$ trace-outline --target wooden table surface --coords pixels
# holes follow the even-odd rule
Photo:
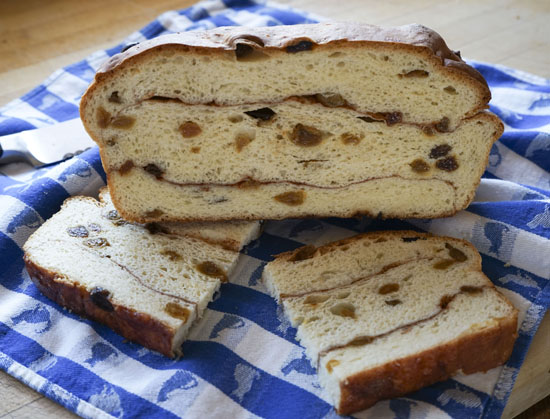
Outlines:
[[[127,0],[123,1],[109,0],[82,1],[70,0],[1,0],[0,8],[0,106],[20,96],[38,84],[56,69],[82,59],[94,51],[114,46],[130,33],[140,28],[166,10],[185,8],[195,2],[188,0]],[[355,0],[281,0],[280,2],[336,20],[354,20],[383,25],[399,25],[414,22],[421,23],[434,29],[442,35],[452,49],[461,50],[463,57],[510,66],[550,78],[550,0],[531,1],[425,0],[412,1],[406,0],[373,1]],[[521,413],[520,418],[550,418],[550,329],[550,314],[547,314],[527,355],[502,418],[511,418]],[[0,371],[0,418],[66,418],[75,415]]]

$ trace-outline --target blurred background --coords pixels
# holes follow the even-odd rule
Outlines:
[[[196,2],[185,0],[126,0],[122,1],[110,0],[80,1],[72,0],[0,0],[0,106],[22,95],[40,83],[57,69],[82,59],[96,50],[109,48],[119,43],[132,32],[139,29],[167,10],[187,8]],[[415,1],[399,0],[380,1],[360,0],[279,0],[280,3],[304,10],[332,20],[348,21],[353,20],[388,26],[417,23],[430,27],[440,33],[451,49],[460,50],[464,58],[504,65],[529,72],[550,79],[550,0],[521,1],[475,0],[419,0]],[[520,414],[519,418],[550,418],[550,388],[550,318],[547,314],[531,347],[503,417],[510,418]],[[0,418],[56,418],[75,417],[71,413],[0,371]]]

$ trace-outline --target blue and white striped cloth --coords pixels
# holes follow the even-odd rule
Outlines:
[[[318,244],[370,230],[410,228],[464,238],[473,242],[483,256],[483,270],[520,311],[520,334],[509,362],[485,374],[457,377],[394,400],[381,402],[357,417],[430,417],[499,418],[531,341],[550,302],[550,81],[500,66],[472,63],[487,78],[493,93],[492,109],[507,124],[505,134],[492,148],[488,167],[472,205],[452,218],[422,221],[355,219],[292,220],[268,223],[262,236],[244,250],[232,282],[222,285],[220,298],[210,304],[204,318],[184,345],[185,357],[177,362],[124,340],[106,327],[71,314],[38,293],[24,269],[21,247],[30,234],[59,209],[64,199],[75,194],[94,195],[106,180],[96,148],[64,162],[34,171],[22,164],[0,167],[0,367],[36,390],[84,417],[173,417],[177,416],[234,418],[255,417],[336,417],[318,382],[315,373],[295,339],[295,333],[260,281],[262,268],[272,255],[307,243]],[[76,117],[79,100],[101,62],[121,49],[122,44],[60,70],[34,90],[0,109],[0,135],[41,127]],[[136,42],[169,32],[229,25],[271,25],[313,22],[319,18],[272,3],[239,0],[206,1],[179,12],[167,12],[124,42]]]

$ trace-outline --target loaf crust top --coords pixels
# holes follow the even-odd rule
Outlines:
[[[384,27],[356,22],[337,22],[333,23],[307,24],[267,27],[221,27],[205,31],[192,31],[166,35],[140,43],[114,56],[99,69],[96,75],[96,81],[129,59],[140,55],[147,51],[159,50],[168,45],[179,46],[208,54],[216,50],[220,51],[235,50],[238,44],[246,44],[256,48],[283,50],[302,41],[309,41],[316,45],[355,43],[370,43],[387,45],[388,47],[409,48],[419,51],[425,50],[441,60],[443,66],[455,68],[481,83],[488,90],[487,83],[481,74],[462,60],[459,52],[452,51],[438,33],[420,24],[412,24],[395,27]]]

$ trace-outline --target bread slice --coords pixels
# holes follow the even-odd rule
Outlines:
[[[332,399],[338,413],[347,414],[372,406],[379,400],[399,396],[447,378],[459,371],[467,374],[490,369],[505,362],[511,353],[517,333],[517,311],[482,272],[480,255],[472,245],[462,240],[407,231],[367,233],[320,247],[307,246],[280,255],[264,269],[263,280],[273,296],[280,301],[293,326],[298,327],[297,335],[313,365],[317,366],[320,380]]]
[[[227,230],[227,236],[223,238],[224,224],[219,222],[219,232],[213,234],[223,245],[230,243],[233,250],[202,240],[200,226],[176,227],[160,224],[138,225],[123,220],[110,202],[108,193],[105,189],[100,195],[101,202],[89,197],[74,197],[66,200],[60,211],[39,228],[24,245],[26,267],[32,280],[44,295],[76,313],[105,324],[123,336],[170,357],[182,355],[181,346],[192,324],[200,318],[206,306],[220,285],[230,275],[239,255],[238,250],[259,231],[257,222],[248,222],[230,226]],[[205,238],[210,242],[215,228],[211,227]]]
[[[145,42],[113,57],[99,72],[81,102],[81,117],[90,135],[98,143],[115,205],[124,217],[138,222],[281,218],[310,216],[351,216],[359,213],[385,217],[437,217],[451,215],[469,204],[483,172],[492,143],[501,135],[503,127],[496,115],[483,111],[491,95],[481,75],[462,61],[435,32],[418,25],[384,29],[364,24],[330,24],[266,28],[219,28],[211,31],[182,33]]]

